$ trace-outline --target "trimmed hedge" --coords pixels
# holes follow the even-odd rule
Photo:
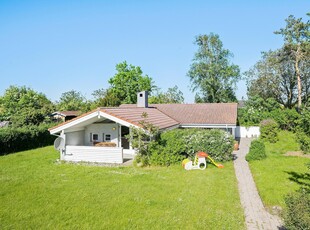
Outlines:
[[[232,154],[234,141],[232,136],[226,133],[225,131],[216,129],[212,130],[202,129],[176,129],[168,131],[161,134],[159,140],[150,142],[148,146],[147,155],[138,155],[136,159],[137,163],[142,163],[142,165],[158,165],[167,166],[181,162],[184,158],[189,157],[193,159],[195,155],[198,151],[202,151],[206,152],[216,161],[227,161],[232,160],[233,156]]]
[[[53,144],[56,137],[51,135],[48,130],[49,125],[42,125],[38,126],[27,126],[20,128],[0,128],[0,155],[4,155],[15,152],[36,148],[45,146]]]
[[[260,160],[265,159],[267,156],[265,150],[265,146],[263,142],[259,140],[253,140],[251,143],[250,149],[248,154],[246,155],[246,159],[247,161]]]

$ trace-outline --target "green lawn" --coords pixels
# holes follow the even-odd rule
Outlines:
[[[266,207],[279,206],[283,208],[285,206],[284,199],[285,195],[296,190],[300,187],[300,183],[310,183],[302,179],[302,178],[308,170],[304,163],[310,162],[309,158],[286,156],[282,155],[289,151],[298,151],[299,147],[295,140],[295,137],[293,133],[283,131],[279,133],[279,141],[274,144],[266,143],[266,153],[268,157],[266,159],[259,161],[254,161],[250,162],[250,166],[252,173],[261,197]]]
[[[180,166],[151,168],[120,167],[115,168],[57,163],[58,154],[51,146],[39,149],[22,152],[0,157],[0,229],[112,229],[244,229],[244,218],[238,194],[237,185],[232,162],[226,164],[223,170],[210,165],[205,171],[196,170],[192,171],[185,171]]]

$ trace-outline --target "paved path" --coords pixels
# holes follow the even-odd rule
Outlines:
[[[236,175],[238,181],[238,185],[241,203],[244,209],[247,229],[251,230],[260,229],[268,230],[279,229],[283,229],[279,218],[268,213],[264,207],[259,195],[247,162],[245,159],[245,155],[248,153],[251,139],[247,138],[241,138],[239,150],[234,152],[237,158],[234,162],[234,166]]]

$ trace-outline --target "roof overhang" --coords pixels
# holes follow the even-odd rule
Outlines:
[[[99,110],[92,112],[84,116],[82,116],[61,125],[57,126],[54,128],[49,129],[50,133],[51,134],[55,134],[59,133],[63,131],[73,131],[82,130],[87,126],[94,123],[104,119],[108,119],[117,123],[121,125],[129,127],[134,126],[132,127],[140,128],[139,126],[130,122],[121,119],[112,115]]]
[[[236,128],[236,124],[180,124],[180,127],[183,128],[226,128],[224,129],[229,128]]]

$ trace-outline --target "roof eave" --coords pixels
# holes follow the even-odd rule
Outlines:
[[[180,127],[185,128],[196,128],[194,127],[201,128],[236,128],[236,123],[234,124],[228,124],[230,123],[224,124],[206,124],[188,123],[187,124],[183,123],[185,124],[180,124]]]

